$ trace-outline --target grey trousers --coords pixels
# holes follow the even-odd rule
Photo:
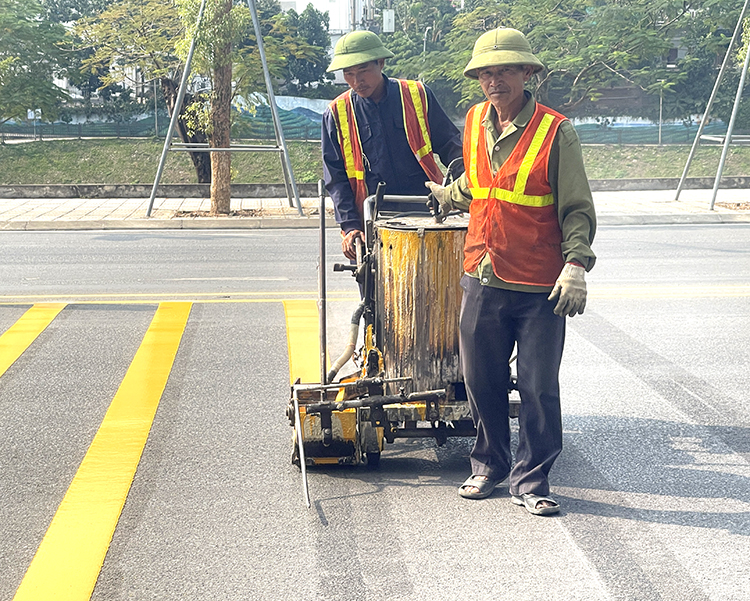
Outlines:
[[[509,475],[510,494],[532,493],[539,495],[549,495],[548,475],[553,464],[562,449],[562,427],[558,377],[565,336],[565,318],[553,314],[554,302],[547,301],[547,294],[510,291],[481,285],[478,279],[464,275],[460,283],[464,290],[460,321],[460,356],[468,398],[477,431],[476,441],[470,456],[472,473],[484,475],[494,479],[503,479]],[[518,384],[521,400],[519,419],[519,440],[514,466],[512,461],[508,401],[509,361],[515,344],[518,348],[517,365]]]

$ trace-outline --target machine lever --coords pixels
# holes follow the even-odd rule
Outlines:
[[[357,268],[357,265],[336,263],[333,267],[333,272],[341,272],[345,271],[356,272]]]

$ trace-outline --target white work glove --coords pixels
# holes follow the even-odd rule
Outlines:
[[[437,201],[438,207],[438,211],[436,214],[434,204],[429,199],[427,205],[433,215],[445,217],[453,208],[450,198],[450,193],[448,192],[446,187],[429,180],[425,182],[425,187],[429,188],[430,192],[429,198]]]
[[[566,263],[557,279],[553,289],[547,300],[554,301],[557,297],[558,301],[554,309],[555,314],[561,316],[568,316],[572,317],[577,314],[583,314],[585,309],[587,293],[585,279],[585,269],[574,263]]]

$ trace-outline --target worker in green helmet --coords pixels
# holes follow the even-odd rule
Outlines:
[[[334,47],[334,57],[327,71],[342,70],[349,89],[330,103],[323,116],[322,129],[322,147],[325,185],[334,203],[336,219],[342,230],[342,251],[350,259],[356,258],[355,239],[364,239],[362,209],[365,198],[375,192],[378,182],[385,182],[388,195],[425,195],[424,182],[442,182],[443,176],[436,159],[436,154],[445,165],[462,156],[460,133],[440,106],[431,90],[421,82],[388,78],[383,73],[386,59],[394,57],[377,35],[369,31],[353,31],[340,38]],[[406,207],[393,203],[385,203],[380,210],[414,210],[413,205]]]
[[[426,182],[443,213],[455,208],[471,211],[464,252],[463,296],[459,331],[462,369],[477,436],[470,458],[473,473],[459,489],[460,496],[477,500],[491,495],[496,486],[508,478],[512,502],[539,516],[559,512],[559,505],[550,495],[548,474],[563,445],[558,376],[563,350],[566,317],[583,313],[586,301],[585,272],[593,267],[596,258],[591,249],[597,220],[578,138],[572,124],[563,115],[535,101],[525,84],[545,67],[533,53],[526,37],[518,29],[498,28],[479,36],[463,75],[477,81],[488,100],[468,109],[463,140],[465,173],[448,187]],[[519,442],[513,461],[510,445],[508,389],[510,375],[509,360],[516,346],[518,387],[520,393]]]

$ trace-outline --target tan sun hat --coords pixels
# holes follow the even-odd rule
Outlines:
[[[395,55],[384,47],[381,40],[375,33],[368,31],[354,31],[348,33],[339,39],[334,48],[334,57],[326,72],[330,72],[358,65],[383,58],[391,58]]]
[[[477,73],[478,69],[494,66],[511,65],[529,65],[534,67],[534,72],[541,71],[544,67],[540,60],[533,54],[529,43],[523,33],[515,29],[502,27],[484,33],[476,41],[473,50],[471,59],[464,70],[464,75],[469,78],[478,79]]]

